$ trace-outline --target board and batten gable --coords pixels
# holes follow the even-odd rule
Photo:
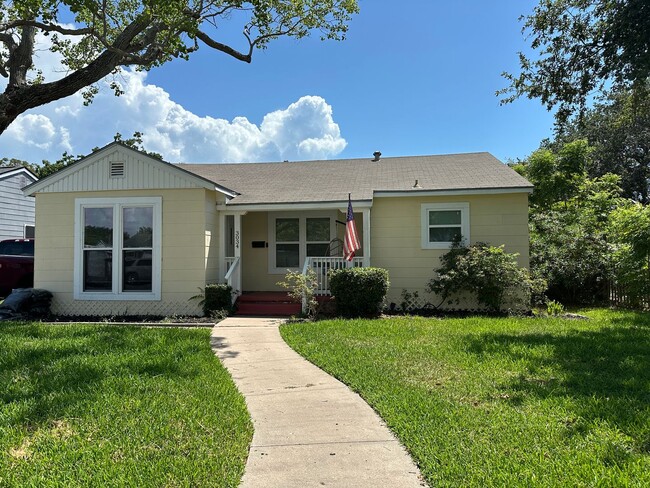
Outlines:
[[[519,193],[441,196],[375,197],[371,212],[371,265],[389,270],[391,284],[387,301],[399,304],[402,290],[417,291],[422,302],[429,301],[437,305],[439,301],[426,291],[426,285],[434,275],[434,268],[441,266],[440,257],[448,250],[442,249],[425,249],[422,245],[422,206],[429,204],[442,204],[465,203],[469,204],[469,223],[470,243],[483,242],[496,246],[504,245],[506,252],[518,254],[518,264],[523,267],[529,267],[528,193]],[[476,304],[461,304],[460,308],[467,306],[472,307]]]
[[[0,175],[0,240],[9,239],[25,238],[25,225],[34,226],[35,212],[35,201],[33,197],[24,195],[22,189],[28,185],[38,180],[31,172],[23,168],[17,168],[13,169],[3,168],[4,170]]]
[[[46,184],[32,187],[36,198],[36,221],[38,228],[35,246],[35,287],[50,290],[54,295],[52,306],[53,313],[64,316],[157,315],[198,315],[203,314],[196,300],[191,300],[205,284],[218,276],[218,253],[219,231],[215,205],[225,203],[225,195],[207,182],[139,152],[116,145],[94,154],[62,171],[68,171]],[[75,254],[75,213],[79,200],[98,199],[128,202],[132,199],[158,197],[161,202],[161,242],[156,244],[160,250],[160,300],[131,300],[123,294],[120,299],[106,300],[79,299],[74,296],[81,284],[75,282],[75,262],[79,262]],[[124,177],[111,177],[110,162],[124,163]]]

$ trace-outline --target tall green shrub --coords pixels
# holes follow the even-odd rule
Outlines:
[[[449,251],[440,258],[442,263],[440,268],[435,269],[436,277],[429,281],[427,289],[441,298],[439,306],[443,304],[459,304],[461,295],[468,294],[475,296],[481,305],[494,312],[499,312],[509,309],[521,310],[530,308],[532,295],[542,295],[543,282],[531,279],[527,269],[518,267],[515,254],[506,253],[503,246],[496,247],[480,242],[464,248],[460,243],[456,242]]]
[[[380,268],[366,267],[362,268],[347,268],[330,271],[330,289],[335,299],[337,314],[346,317],[356,317],[377,316],[381,311],[389,286],[389,276],[387,270]]]
[[[209,284],[205,286],[204,294],[203,309],[205,316],[209,317],[218,314],[229,314],[232,310],[232,287],[226,284]]]

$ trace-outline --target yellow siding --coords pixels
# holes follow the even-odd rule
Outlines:
[[[217,192],[200,189],[178,189],[174,190],[148,190],[60,193],[38,193],[36,200],[35,286],[52,291],[55,295],[53,302],[53,312],[62,315],[116,315],[123,314],[179,315],[201,314],[197,302],[189,301],[217,272],[218,239],[216,209]],[[75,198],[86,198],[91,197],[108,197],[162,196],[162,288],[160,301],[101,301],[73,300],[74,243],[74,228]]]
[[[204,212],[205,228],[205,268],[206,272],[205,279],[206,283],[215,283],[219,281],[219,256],[220,234],[218,213],[216,207],[217,203],[224,203],[225,198],[222,194],[215,192],[205,192]]]
[[[529,263],[528,214],[528,195],[524,193],[517,194],[434,197],[375,198],[371,212],[371,265],[389,269],[391,285],[387,302],[399,302],[401,290],[418,291],[421,299],[437,303],[432,296],[425,291],[426,284],[433,276],[433,269],[440,265],[440,257],[447,251],[421,248],[421,205],[427,203],[468,202],[470,207],[470,235],[472,244],[480,241],[495,245],[504,245],[507,252],[520,254],[518,260],[520,265],[527,267]]]

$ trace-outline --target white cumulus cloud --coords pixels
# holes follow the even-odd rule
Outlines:
[[[161,87],[147,84],[147,73],[124,70],[118,79],[125,93],[116,98],[105,82],[100,83],[101,89],[90,107],[83,107],[83,98],[77,94],[30,111],[20,116],[0,138],[0,157],[13,157],[38,163],[41,159],[57,160],[64,150],[72,154],[87,153],[93,147],[105,145],[118,132],[127,137],[136,131],[143,132],[145,149],[160,153],[169,162],[236,162],[323,159],[334,157],[342,151],[347,144],[334,120],[331,106],[320,96],[304,96],[285,108],[268,113],[259,126],[242,116],[229,120],[207,116],[198,116],[172,100],[171,95]],[[48,67],[49,78],[64,76],[53,67]]]

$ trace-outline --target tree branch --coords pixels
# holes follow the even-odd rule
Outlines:
[[[52,32],[56,32],[65,35],[70,35],[72,36],[94,34],[94,28],[90,27],[85,28],[73,29],[66,28],[56,24],[49,24],[40,22],[33,20],[17,20],[6,24],[0,24],[0,31],[6,31],[10,29],[22,27],[32,27],[37,28],[43,31]]]
[[[238,51],[227,45],[214,40],[208,35],[201,31],[197,31],[195,35],[199,39],[203,42],[208,46],[231,56],[238,60],[250,63],[252,59],[253,43],[250,44],[250,48],[248,54],[244,54]]]

